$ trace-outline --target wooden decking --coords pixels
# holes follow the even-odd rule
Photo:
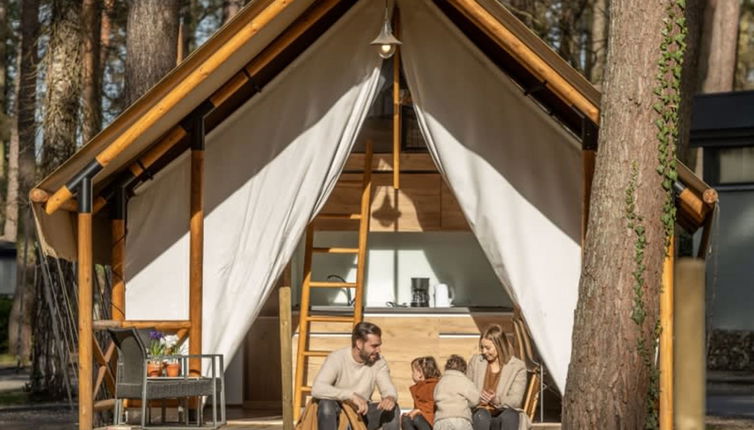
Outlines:
[[[283,426],[282,417],[276,416],[245,418],[229,418],[226,426],[221,429],[236,430],[282,430]],[[561,427],[559,423],[534,423],[532,429],[551,430],[559,430]],[[111,427],[104,427],[97,430],[115,429],[120,430],[136,430],[140,428],[139,426],[115,426]],[[237,412],[233,414],[231,411],[230,417],[237,416]]]
[[[255,418],[253,419],[228,420],[228,425],[223,429],[244,430],[282,430],[282,420],[278,419],[268,419],[270,420]],[[561,427],[559,423],[537,423],[532,426],[533,429],[559,430]]]

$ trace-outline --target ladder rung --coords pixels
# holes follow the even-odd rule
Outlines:
[[[341,323],[353,323],[355,319],[353,316],[337,316],[317,315],[313,315],[308,317],[309,322],[320,322]]]
[[[313,281],[309,283],[309,287],[328,288],[357,288],[357,283],[347,282],[337,282],[321,281],[323,282],[317,281]]]
[[[303,355],[309,357],[326,357],[333,351],[320,351],[312,350],[310,351],[305,351],[304,350]]]
[[[329,220],[361,220],[361,214],[349,214],[327,213],[322,213],[317,216],[318,219]]]
[[[341,254],[357,254],[360,250],[357,248],[350,248],[328,247],[315,247],[311,250],[318,253]]]
[[[303,386],[299,389],[303,392],[311,392],[312,388],[311,386]]]

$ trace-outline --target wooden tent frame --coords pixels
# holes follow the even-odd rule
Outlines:
[[[45,188],[44,181],[30,193],[30,199],[49,215],[61,210],[77,213],[77,244],[79,300],[79,375],[93,375],[93,355],[101,368],[94,388],[90,378],[79,378],[79,429],[91,430],[94,410],[111,407],[107,402],[93,404],[94,389],[104,380],[112,382],[109,360],[115,356],[110,347],[104,355],[93,339],[93,330],[111,327],[149,327],[177,331],[180,336],[190,338],[190,354],[201,354],[204,166],[204,136],[275,76],[354,4],[357,0],[316,0],[255,57],[195,108],[193,112],[130,160],[118,158],[148,129],[164,119],[167,112],[245,44],[252,40],[291,5],[302,0],[260,0],[247,6],[214,37],[66,163],[80,162],[90,144],[110,141],[103,149],[86,160],[87,165],[56,190]],[[125,321],[125,283],[123,279],[126,193],[154,172],[161,169],[186,150],[191,150],[191,166],[189,319],[185,321]],[[581,138],[583,159],[582,241],[586,231],[600,117],[599,92],[495,0],[432,0],[486,54],[522,87],[523,92],[548,108],[556,119]],[[92,321],[92,280],[93,264],[92,217],[105,206],[111,207],[113,288],[112,321]],[[679,163],[679,223],[691,232],[704,225],[707,237],[712,213],[717,200],[716,193]],[[672,252],[665,263],[661,318],[663,326],[661,344],[661,428],[672,429],[672,325],[672,278],[673,256]],[[281,289],[281,335],[283,358],[290,361],[290,289]],[[283,362],[283,392],[285,427],[290,429],[291,365]],[[94,184],[94,176],[112,162],[117,166],[113,173]],[[199,371],[199,362],[190,363],[191,371]]]

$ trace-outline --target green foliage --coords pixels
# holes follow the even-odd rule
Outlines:
[[[652,107],[658,115],[656,122],[658,143],[658,163],[657,172],[662,178],[661,184],[665,196],[661,218],[664,230],[663,251],[667,254],[673,235],[676,218],[673,185],[678,178],[675,154],[679,133],[679,108],[681,100],[681,77],[686,44],[685,0],[670,0],[667,6],[667,14],[662,31],[661,57],[658,63],[657,85],[653,91],[657,100]],[[641,334],[638,340],[637,351],[649,373],[649,383],[646,403],[647,411],[645,429],[659,429],[659,370],[654,360],[654,352],[657,348],[660,331],[659,321],[655,321],[655,328],[651,339],[645,339],[642,330],[646,315],[643,293],[644,277],[644,251],[646,244],[643,228],[639,230],[641,219],[632,212],[633,218],[629,217],[629,225],[637,235],[635,257],[636,268],[634,273],[635,283],[634,309],[631,317],[639,326]],[[634,165],[627,195],[627,212],[633,209],[637,170]]]
[[[673,191],[673,185],[677,178],[676,161],[675,157],[677,140],[679,136],[678,115],[681,98],[680,94],[681,76],[686,44],[687,27],[684,15],[685,9],[685,0],[673,0],[668,3],[667,12],[662,31],[661,57],[658,63],[657,85],[654,90],[657,101],[653,104],[653,108],[660,117],[654,122],[658,129],[658,166],[657,171],[662,177],[662,185],[665,195],[665,200],[661,217],[665,233],[665,251],[667,252],[675,225],[676,213]]]

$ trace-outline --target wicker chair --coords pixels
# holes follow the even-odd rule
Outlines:
[[[149,329],[139,330],[128,328],[126,329],[109,329],[110,334],[119,351],[119,365],[117,375],[115,399],[115,416],[114,421],[116,425],[121,423],[123,399],[141,399],[141,427],[147,429],[148,401],[158,399],[184,399],[187,407],[189,397],[212,397],[213,425],[203,427],[216,429],[226,423],[224,386],[222,377],[224,373],[223,357],[219,354],[204,354],[149,357],[145,346],[149,338]],[[183,376],[175,378],[148,377],[146,368],[148,360],[177,359],[182,362]],[[210,375],[200,377],[188,376],[186,372],[188,362],[190,358],[211,359]],[[188,413],[184,413],[186,426],[170,426],[171,429],[202,427],[202,409],[201,405],[197,412],[197,422],[193,427],[189,427]],[[220,410],[220,419],[218,422],[218,395]]]

